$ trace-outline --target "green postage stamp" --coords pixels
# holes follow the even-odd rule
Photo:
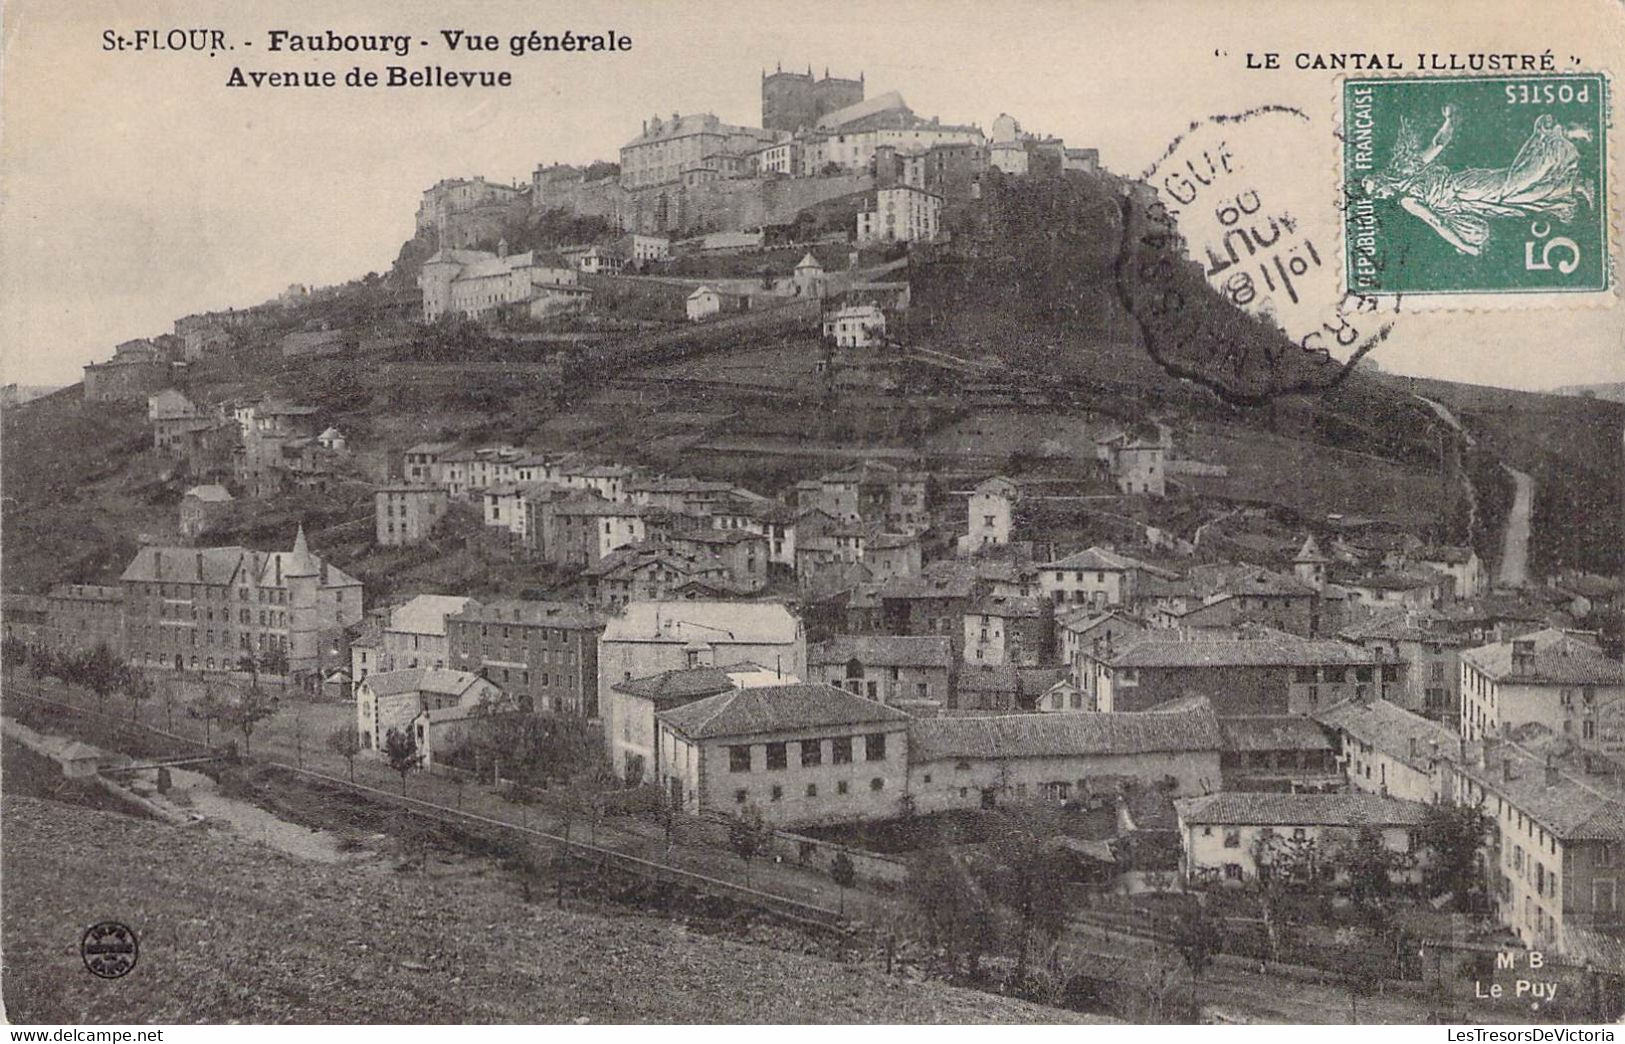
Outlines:
[[[1366,296],[1551,295],[1607,292],[1611,286],[1609,198],[1607,175],[1608,81],[1597,73],[1536,76],[1379,78],[1347,79],[1342,86],[1342,195],[1347,293]]]

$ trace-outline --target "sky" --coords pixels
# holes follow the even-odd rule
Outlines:
[[[1330,119],[1335,73],[1244,68],[1247,52],[1347,51],[1508,51],[1578,56],[1589,69],[1625,70],[1625,16],[1608,0],[1562,0],[1531,21],[1526,4],[1481,0],[1438,4],[1262,2],[845,2],[745,0],[700,3],[379,2],[313,3],[7,0],[0,66],[0,375],[6,383],[67,383],[121,340],[164,332],[184,313],[259,303],[294,283],[323,286],[388,268],[412,229],[421,190],[447,176],[526,181],[537,164],[612,159],[651,114],[713,112],[729,123],[759,123],[759,75],[776,65],[865,78],[869,95],[896,88],[918,114],[988,127],[1004,111],[1027,128],[1100,149],[1103,166],[1122,174],[1141,173],[1195,120],[1267,104],[1299,106],[1327,130],[1326,151],[1280,156],[1284,177],[1334,181]],[[1407,316],[1374,357],[1387,371],[1531,389],[1625,379],[1625,314],[1619,307]],[[229,71],[376,68],[393,65],[510,70],[515,86],[492,90],[227,88]],[[267,53],[269,29],[319,34],[407,33],[415,40],[411,56]],[[103,50],[104,31],[217,27],[237,49],[221,55]],[[634,43],[627,53],[509,55],[508,37],[531,31],[627,34]],[[442,28],[500,36],[502,51],[451,55],[439,42]]]

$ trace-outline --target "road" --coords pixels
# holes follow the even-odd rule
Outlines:
[[[1501,558],[1495,581],[1497,587],[1521,587],[1527,582],[1527,559],[1530,536],[1533,493],[1533,481],[1530,475],[1502,463],[1502,467],[1513,477],[1515,484],[1515,496],[1509,512],[1503,538]]]

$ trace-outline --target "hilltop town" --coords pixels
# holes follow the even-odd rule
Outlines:
[[[362,803],[410,790],[447,822],[472,811],[585,860],[583,822],[600,869],[695,889],[807,929],[884,932],[891,975],[899,911],[915,916],[911,972],[1140,1021],[1210,1015],[1201,974],[1263,996],[1279,985],[1257,962],[1391,980],[1400,1015],[1450,1014],[1433,988],[1497,947],[1545,953],[1573,1018],[1616,1017],[1625,982],[1625,585],[1616,530],[1620,404],[1398,378],[1367,367],[1259,405],[1171,374],[1146,354],[1112,279],[1124,230],[1155,189],[1101,168],[1098,153],[999,117],[988,128],[914,113],[900,92],[808,70],[762,72],[759,126],[693,113],[639,119],[615,162],[537,165],[528,183],[452,176],[423,190],[414,233],[387,271],[241,308],[177,317],[170,332],[120,343],[76,385],[6,409],[4,661],[36,748],[169,817],[165,760],[234,757],[272,802],[331,826],[289,766]],[[1162,961],[1172,940],[1187,1006],[1078,954]],[[147,731],[122,767],[108,698]],[[1269,325],[1227,312],[1237,338],[1273,343]],[[34,737],[81,728],[76,747]]]

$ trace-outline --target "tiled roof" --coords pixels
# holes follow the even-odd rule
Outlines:
[[[676,706],[702,698],[730,691],[738,687],[730,676],[730,670],[741,668],[761,669],[755,664],[740,664],[727,668],[708,666],[678,670],[671,670],[650,676],[616,683],[611,687],[614,691],[648,699],[659,709]]]
[[[697,641],[742,644],[792,644],[800,634],[798,620],[782,603],[685,600],[632,602],[606,623],[603,641],[636,641],[678,643]]]
[[[1181,820],[1188,824],[1293,826],[1415,826],[1422,822],[1425,805],[1364,793],[1297,794],[1256,792],[1223,792],[1175,801]]]
[[[555,515],[586,517],[640,517],[647,511],[643,506],[614,502],[590,496],[580,496],[552,503],[548,510]]]
[[[1465,644],[1466,639],[1442,629],[1443,618],[1433,610],[1415,610],[1396,608],[1372,616],[1344,627],[1339,633],[1339,637],[1356,642],[1373,639],[1384,639],[1394,641],[1434,642],[1450,646]]]
[[[953,758],[1051,757],[1139,754],[1152,752],[1219,751],[1223,744],[1219,723],[1206,702],[1191,709],[1173,712],[1078,712],[919,719],[910,724],[910,758],[925,761]]]
[[[431,595],[418,595],[392,611],[387,631],[434,635],[444,635],[446,631],[446,619],[463,611],[472,599],[461,596]]]
[[[1049,603],[1036,598],[1013,596],[988,596],[973,603],[967,610],[967,614],[975,614],[1014,618],[1042,617],[1050,613]]]
[[[788,685],[738,689],[657,713],[660,719],[693,740],[912,721],[906,713],[828,685],[799,683]]]
[[[1221,722],[1227,749],[1235,751],[1318,750],[1335,749],[1324,731],[1315,721],[1296,715],[1256,715],[1228,718]]]
[[[201,501],[209,503],[221,503],[233,501],[233,496],[224,487],[217,484],[206,484],[192,487],[186,491],[185,496],[194,497]]]
[[[1433,586],[1437,582],[1434,577],[1415,573],[1393,572],[1384,572],[1342,581],[1346,586],[1376,590],[1407,591]]]
[[[1435,752],[1453,761],[1458,760],[1459,747],[1457,734],[1446,726],[1411,712],[1385,700],[1378,699],[1369,702],[1343,701],[1313,713],[1313,718],[1330,728],[1344,732],[1384,754],[1421,771],[1428,771],[1430,755]],[[1416,751],[1412,753],[1413,739]]]
[[[1593,753],[1595,764],[1612,769],[1614,775],[1584,772],[1584,755],[1536,723],[1515,730],[1513,742],[1497,742],[1483,767],[1478,765],[1472,751],[1458,770],[1481,785],[1484,789],[1497,794],[1562,840],[1625,841],[1625,791],[1617,764]],[[1548,783],[1547,764],[1541,745],[1552,755],[1556,778]]]
[[[396,695],[413,692],[431,692],[461,697],[466,691],[486,681],[477,675],[465,671],[441,668],[410,668],[370,674],[362,683],[378,696]]]
[[[246,549],[236,546],[210,548],[142,547],[120,577],[123,582],[195,583],[221,585],[230,583],[244,564]]]
[[[678,549],[665,542],[644,541],[616,549],[586,568],[583,575],[598,577],[616,575],[654,565],[663,566],[687,574],[701,572],[725,571],[727,567],[719,558],[709,552],[698,554]]]
[[[566,629],[595,629],[602,626],[604,618],[600,611],[575,603],[508,599],[475,602],[470,600],[461,611],[450,615],[445,619],[449,622],[490,623],[533,625]]]
[[[1461,658],[1493,679],[1501,682],[1582,685],[1625,685],[1625,667],[1598,651],[1594,646],[1554,629],[1545,629],[1518,640],[1534,642],[1534,654],[1515,663],[1513,642],[1501,642],[1462,651]]]
[[[826,641],[812,645],[808,648],[808,663],[820,665],[843,665],[855,658],[866,666],[950,667],[952,663],[952,650],[950,638],[942,636],[835,635]]]
[[[1073,634],[1084,635],[1102,625],[1114,620],[1140,632],[1145,632],[1149,628],[1143,621],[1116,610],[1103,611],[1086,607],[1060,616],[1057,622],[1061,628]]]
[[[1337,641],[1299,638],[1285,633],[1261,638],[1245,638],[1172,640],[1159,636],[1147,637],[1125,646],[1104,660],[1112,666],[1137,668],[1310,666],[1333,664],[1347,665],[1373,663],[1371,656],[1363,650]]]
[[[1420,562],[1441,562],[1449,564],[1467,564],[1475,554],[1471,548],[1442,545],[1421,547],[1410,553],[1410,557]]]
[[[1092,547],[1054,561],[1043,563],[1039,568],[1048,569],[1069,569],[1103,571],[1124,571],[1136,568],[1140,565],[1137,561],[1097,547]]]

